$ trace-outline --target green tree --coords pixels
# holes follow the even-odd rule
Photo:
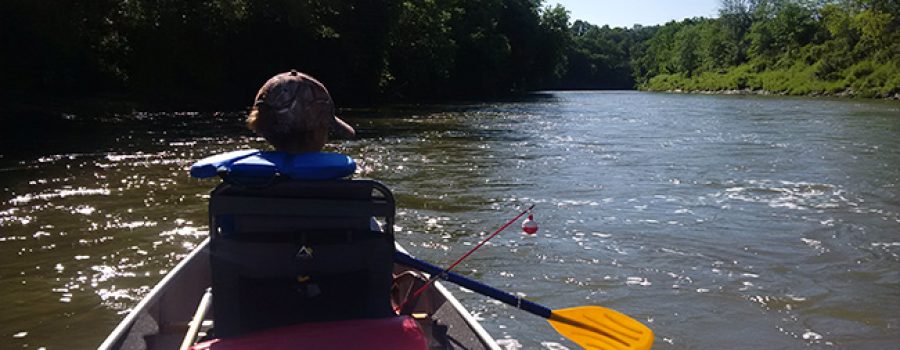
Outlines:
[[[736,59],[736,55],[737,45],[731,39],[722,21],[704,20],[698,24],[699,46],[700,65],[698,68],[702,71],[716,71],[731,66]]]
[[[749,42],[747,35],[753,22],[753,14],[757,6],[759,0],[721,0],[719,14],[719,34],[721,41],[714,44],[721,47],[715,50],[722,52],[725,65],[736,65],[745,61],[747,57],[747,50],[749,46]]]
[[[540,24],[540,34],[532,44],[532,51],[535,56],[535,65],[532,70],[536,73],[536,78],[528,84],[527,88],[532,88],[544,86],[551,86],[557,84],[564,77],[567,67],[567,63],[565,53],[566,49],[572,45],[569,29],[569,12],[559,4],[555,6],[545,8],[541,11]]]
[[[690,24],[681,28],[674,36],[673,51],[674,52],[672,66],[674,72],[679,72],[684,73],[688,76],[692,75],[696,72],[700,65],[700,27],[696,24]]]
[[[389,68],[385,80],[388,95],[403,97],[407,96],[422,97],[434,93],[436,88],[438,94],[447,94],[446,85],[450,78],[450,73],[455,61],[456,43],[451,36],[450,20],[454,9],[447,7],[448,3],[435,0],[408,0],[397,3],[398,10],[392,22],[389,36],[388,59]]]
[[[635,30],[605,26],[601,27],[579,20],[574,22],[570,28],[572,42],[566,52],[568,67],[562,82],[563,86],[570,88],[585,89],[624,89],[633,88],[635,84],[632,72],[631,58],[634,45],[639,41],[635,39],[637,35]]]
[[[128,49],[129,41],[116,29],[119,22],[117,13],[118,1],[104,0],[80,2],[52,0],[44,1],[9,0],[0,2],[0,75],[3,79],[2,95],[26,98],[34,93],[47,97],[49,90],[58,95],[72,95],[81,91],[116,87],[118,79],[125,74],[114,65],[123,51]]]

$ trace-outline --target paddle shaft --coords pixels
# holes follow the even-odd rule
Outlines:
[[[432,274],[432,278],[437,278],[451,282],[474,291],[478,293],[495,299],[507,304],[544,318],[550,319],[553,311],[543,306],[522,298],[462,276],[453,272],[446,271],[442,268],[421,260],[415,258],[402,252],[396,251],[394,257],[394,261],[403,265],[407,266]]]
[[[614,334],[607,330],[561,314],[541,305],[503,291],[462,276],[453,272],[449,272],[439,267],[418,259],[399,251],[395,251],[394,262],[432,274],[431,281],[436,278],[451,282],[530,313],[544,318],[552,323],[557,322],[567,324],[574,327],[594,332],[632,350],[631,344],[640,338],[625,339],[622,335]],[[563,336],[583,346],[585,345],[573,338],[583,338],[584,334],[568,334],[560,332]],[[595,319],[590,323],[601,324],[609,321],[601,319]],[[651,337],[646,349],[650,349],[652,342],[652,331]],[[634,349],[644,349],[642,346]],[[585,347],[593,349],[597,347]]]

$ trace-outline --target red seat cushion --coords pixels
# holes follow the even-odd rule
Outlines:
[[[238,337],[223,339],[215,339],[194,345],[191,350],[228,350],[251,349],[280,350],[327,349],[379,349],[420,350],[427,349],[427,342],[423,333],[415,320],[407,316],[399,316],[387,318],[300,324],[252,333]]]

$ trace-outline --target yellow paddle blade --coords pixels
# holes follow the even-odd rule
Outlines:
[[[652,330],[640,322],[628,316],[613,310],[597,306],[583,306],[557,310],[553,310],[548,322],[563,336],[587,350],[651,350],[654,338]]]

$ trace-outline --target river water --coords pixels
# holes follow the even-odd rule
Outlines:
[[[554,309],[597,304],[631,315],[656,331],[656,349],[777,349],[816,348],[900,349],[900,104],[893,102],[791,98],[679,95],[630,92],[550,92],[506,102],[396,107],[346,112],[361,138],[334,143],[329,149],[355,156],[359,165],[357,177],[376,178],[392,188],[399,201],[398,238],[414,254],[445,267],[528,204],[534,203],[539,233],[530,237],[510,228],[459,266],[458,271],[495,287],[520,294]],[[132,113],[120,115],[106,113],[65,115],[57,122],[4,131],[0,172],[0,348],[88,349],[96,347],[127,310],[206,235],[206,193],[217,181],[189,179],[186,168],[195,160],[218,152],[265,145],[242,128],[241,113]],[[576,349],[539,318],[455,287],[450,287],[503,345],[510,349]]]

